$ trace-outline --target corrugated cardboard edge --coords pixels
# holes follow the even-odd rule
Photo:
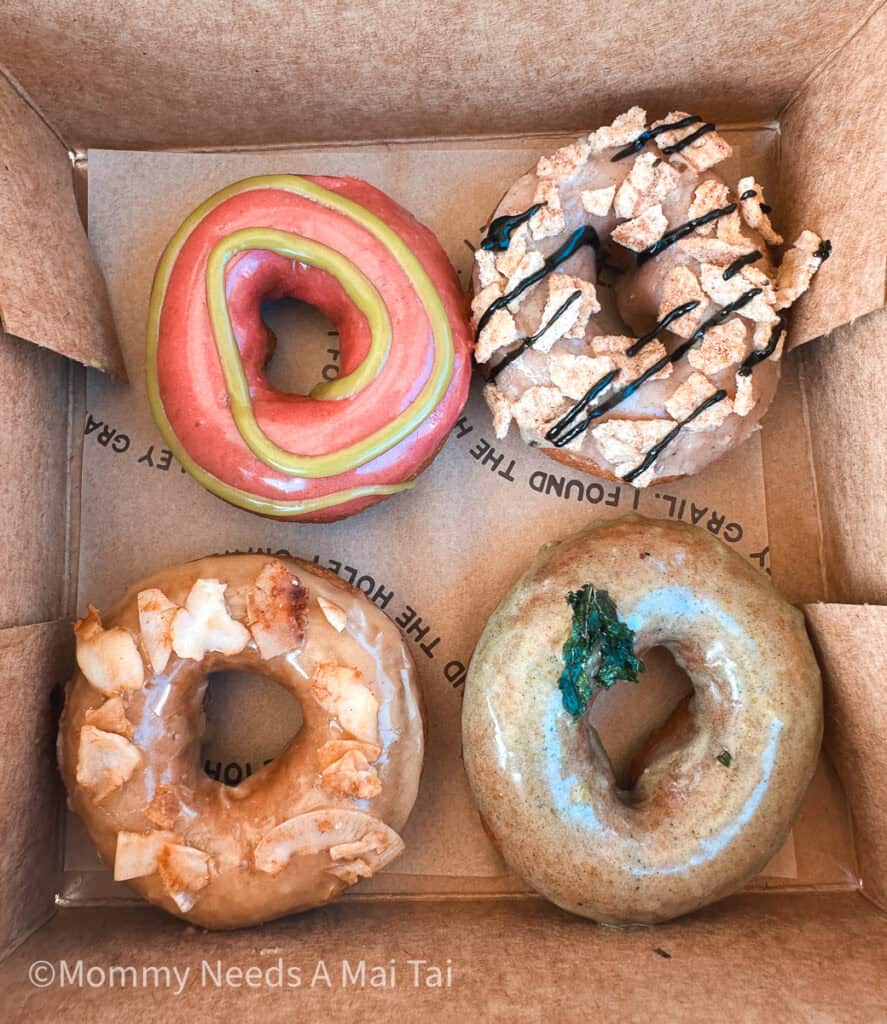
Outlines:
[[[60,879],[61,813],[64,803],[55,757],[56,715],[53,691],[69,674],[73,651],[72,632],[68,620],[0,630],[0,782],[0,958],[51,916]]]
[[[827,576],[827,599],[835,602],[887,604],[887,506],[884,501],[884,482],[887,478],[887,407],[883,395],[884,340],[887,335],[887,310],[879,310],[835,331],[830,339],[808,345],[792,358],[800,358],[804,401],[810,417],[810,440],[822,534],[823,557]]]
[[[790,345],[795,347],[884,306],[887,277],[887,248],[884,225],[887,221],[887,194],[883,187],[887,134],[887,66],[882,58],[887,32],[887,7],[881,6],[873,10],[854,36],[827,61],[780,113],[781,143],[780,171],[781,219],[789,245],[805,227],[831,239],[834,253],[817,276],[817,282],[791,310]]]
[[[863,893],[881,909],[887,910],[887,807],[884,800],[884,781],[887,777],[887,705],[883,699],[884,680],[887,676],[887,607],[816,604],[806,606],[805,612],[826,684],[826,744],[849,799]]]
[[[126,374],[118,346],[106,287],[91,250],[75,203],[71,161],[63,143],[0,71],[0,253],[0,330],[124,379]]]

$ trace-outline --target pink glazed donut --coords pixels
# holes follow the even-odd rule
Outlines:
[[[152,412],[167,443],[186,470],[211,492],[240,508],[278,519],[328,521],[344,518],[409,487],[434,458],[466,401],[470,374],[471,343],[462,296],[453,269],[433,234],[382,192],[359,179],[270,175],[245,179],[214,194],[185,220],[165,249],[156,272],[150,306],[147,345],[147,389]],[[341,373],[337,380],[320,384],[308,395],[282,393],[271,386],[263,371],[275,340],[260,316],[261,301],[286,296],[300,298],[324,311],[340,333]]]

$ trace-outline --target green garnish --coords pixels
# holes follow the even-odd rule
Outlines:
[[[637,682],[637,674],[644,670],[644,664],[634,654],[634,632],[620,620],[614,603],[607,592],[586,584],[579,591],[569,593],[567,600],[573,610],[571,634],[563,646],[564,667],[558,682],[565,709],[577,719],[583,713],[596,687],[608,688],[621,679]]]
[[[718,756],[717,754],[716,760],[726,767],[729,768],[732,762],[732,755],[725,748]]]

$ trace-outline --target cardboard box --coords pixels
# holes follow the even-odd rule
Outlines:
[[[718,1017],[878,1020],[887,1015],[887,818],[882,781],[887,771],[887,713],[880,683],[887,661],[884,407],[879,403],[885,272],[883,11],[865,4],[590,4],[403,5],[215,8],[201,2],[121,11],[107,4],[20,0],[0,12],[0,491],[0,738],[0,937],[3,1007],[11,1019],[56,1020],[71,1005],[88,1021],[147,1011],[165,1019],[228,1011],[250,1018],[381,1019],[579,1017],[695,1019]],[[457,264],[461,216],[489,209],[532,154],[609,119],[634,101],[653,111],[694,109],[725,126],[778,200],[778,225],[791,240],[806,225],[830,235],[835,253],[817,284],[794,311],[780,392],[757,440],[673,493],[676,499],[736,502],[735,474],[755,474],[745,517],[769,549],[771,575],[791,600],[804,605],[827,683],[828,754],[795,831],[792,868],[715,907],[662,928],[615,931],[572,918],[528,894],[477,847],[463,857],[461,823],[449,842],[425,843],[435,856],[323,910],[236,934],[206,934],[96,887],[65,860],[64,800],[54,764],[55,689],[71,672],[70,620],[86,592],[114,589],[131,569],[159,566],[149,536],[136,554],[122,496],[133,479],[84,429],[88,404],[121,409],[139,403],[141,381],[132,343],[156,252],[148,241],[133,259],[134,284],[125,285],[114,224],[153,226],[162,238],[161,198],[175,226],[201,177],[293,159],[367,176],[432,224]],[[476,602],[478,567],[456,558],[458,544],[429,515],[466,517],[499,494],[456,435],[414,494],[385,505],[345,528],[265,526],[206,497],[200,506],[233,547],[286,534],[295,553],[333,557],[406,523],[440,566],[449,566],[448,589],[465,598],[440,605],[457,662],[527,551],[479,569],[493,578]],[[434,776],[411,827],[431,836],[430,807],[455,824],[466,807],[463,781],[449,770]],[[532,507],[532,538],[561,532],[591,510],[552,502]],[[442,721],[436,763],[454,755],[453,700],[436,670],[431,712]],[[96,968],[92,979],[43,987],[35,961]],[[384,987],[343,983],[342,961],[396,969]],[[185,985],[144,984],[143,969],[163,964],[191,970]],[[413,959],[452,969],[452,983],[433,987]],[[302,968],[299,988],[274,985],[277,963]],[[114,964],[137,967],[136,983],[108,974]],[[194,532],[181,540],[183,558],[201,555]],[[237,978],[249,966],[259,967],[258,985]],[[457,488],[462,477],[478,489],[472,501]],[[332,977],[309,984],[321,960]],[[132,377],[128,389],[97,373]],[[97,260],[82,228],[88,214]],[[407,570],[389,563],[386,584]],[[117,478],[104,504],[98,486]],[[476,439],[487,425],[477,405]]]

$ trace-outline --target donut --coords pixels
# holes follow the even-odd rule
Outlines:
[[[566,910],[607,924],[656,923],[683,915],[731,893],[762,870],[784,842],[815,767],[822,734],[822,683],[800,612],[788,604],[765,577],[708,532],[688,525],[629,517],[584,530],[560,543],[547,545],[488,620],[470,663],[464,696],[463,744],[466,772],[484,822],[507,862],[538,892]],[[586,712],[598,693],[620,679],[637,679],[645,650],[667,647],[694,685],[685,727],[665,731],[653,744],[645,766],[631,790],[618,789],[611,763]]]
[[[72,809],[79,814],[105,863],[147,901],[204,928],[226,929],[254,924],[331,901],[361,878],[372,876],[404,850],[400,833],[415,802],[423,758],[423,713],[412,660],[395,625],[359,592],[326,571],[299,560],[237,555],[212,557],[165,570],[135,585],[103,621],[94,607],[75,626],[78,671],[68,687],[58,741],[60,766]],[[252,670],[280,684],[299,701],[304,724],[285,750],[273,761],[232,789],[204,774],[200,761],[208,673],[224,669]]]
[[[525,441],[556,460],[598,476],[642,487],[695,473],[756,431],[777,387],[786,332],[784,311],[805,291],[832,247],[813,232],[804,230],[776,268],[771,248],[784,242],[772,225],[761,185],[748,175],[731,188],[713,169],[732,152],[712,123],[677,110],[648,127],[646,112],[635,106],[608,125],[538,161],[536,168],[515,182],[499,203],[474,258],[472,311],[477,360],[486,370],[485,396],[497,438],[505,438],[513,421]]]
[[[381,191],[358,179],[280,174],[247,178],[214,194],[184,221],[164,250],[155,275],[148,316],[146,373],[149,403],[161,434],[181,465],[208,490],[232,504],[264,516],[287,520],[330,521],[348,516],[412,486],[415,478],[434,458],[465,403],[471,370],[466,304],[449,261],[432,233]],[[284,393],[272,387],[263,371],[275,341],[260,315],[261,301],[286,296],[301,299],[326,313],[339,333],[341,373],[337,379],[319,384],[307,395]]]

